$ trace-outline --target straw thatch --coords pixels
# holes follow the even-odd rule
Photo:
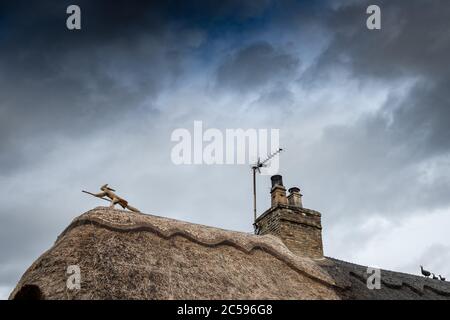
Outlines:
[[[382,272],[383,285],[381,290],[368,290],[365,284],[366,268],[328,258],[314,260],[293,254],[278,238],[269,235],[263,236],[225,230],[149,215],[99,207],[76,218],[57,239],[53,247],[42,255],[25,273],[9,298],[60,299],[345,299],[450,298],[450,283],[390,272]],[[69,265],[79,265],[81,272],[81,288],[69,290],[65,284],[68,278],[67,269]]]

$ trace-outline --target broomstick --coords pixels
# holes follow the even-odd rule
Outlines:
[[[82,192],[93,196],[99,198],[101,197],[98,197],[94,194],[90,192],[83,190],[82,191]],[[106,201],[111,202],[111,200],[106,198],[102,198],[104,197],[100,198]]]
[[[125,201],[126,205],[126,207],[125,207],[122,205],[124,208],[125,210],[125,208],[129,209],[129,210],[134,212],[141,213],[139,209],[135,208],[128,204],[129,203]],[[82,192],[93,196],[99,198],[101,197],[98,197],[94,194],[90,192],[83,190],[82,191]],[[106,200],[104,201],[113,202],[110,199],[104,198],[103,197],[100,199]]]

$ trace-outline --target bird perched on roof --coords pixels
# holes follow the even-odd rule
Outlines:
[[[440,276],[442,275],[439,275],[439,279],[442,281],[445,281],[446,279],[447,278]]]
[[[428,271],[423,269],[423,267],[421,264],[420,269],[421,267],[421,272],[423,276],[428,277],[431,275],[431,272]]]
[[[439,280],[439,278],[434,275],[436,274],[432,273],[432,279],[437,280]]]

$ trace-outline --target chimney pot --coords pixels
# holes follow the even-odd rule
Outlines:
[[[296,187],[292,187],[288,190],[289,192],[290,193],[300,193],[300,188]]]
[[[283,186],[282,177],[281,175],[275,175],[271,177],[272,186],[271,193],[271,207],[275,207],[280,204],[283,205],[287,205],[288,201],[286,195],[286,188]]]
[[[289,196],[287,197],[289,205],[294,207],[301,208],[303,207],[302,202],[302,195],[300,192],[300,188],[296,187],[291,187],[288,191],[290,192]]]
[[[282,176],[280,175],[273,175],[271,178],[272,188],[276,186],[277,185],[283,186]]]

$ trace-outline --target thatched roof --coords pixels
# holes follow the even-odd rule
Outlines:
[[[450,298],[450,283],[382,270],[382,290],[368,290],[365,284],[366,268],[329,258],[314,260],[293,254],[277,237],[269,235],[262,236],[225,230],[149,215],[98,207],[76,218],[62,233],[51,248],[35,261],[25,273],[9,298],[31,297],[49,299],[353,299]],[[81,272],[81,290],[69,290],[66,285],[68,265],[79,265]]]

